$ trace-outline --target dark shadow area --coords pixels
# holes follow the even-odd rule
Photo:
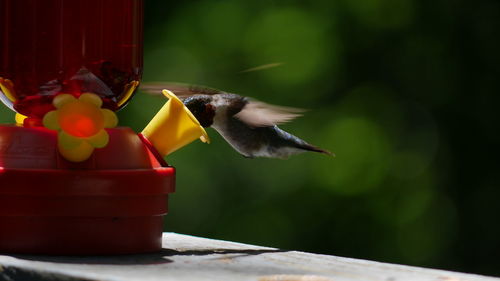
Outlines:
[[[26,269],[15,267],[2,267],[0,273],[0,281],[12,281],[16,280],[25,281],[91,281],[94,279],[80,278],[66,275],[58,273],[53,273],[38,271],[31,269]]]
[[[69,264],[89,264],[112,265],[153,265],[169,263],[174,261],[164,257],[165,256],[161,251],[156,253],[121,255],[99,256],[60,256],[38,255],[12,255],[13,257],[24,260]]]
[[[239,254],[243,256],[258,255],[268,253],[279,253],[288,252],[288,250],[274,249],[217,249],[195,250],[189,250],[181,251],[170,249],[163,248],[161,252],[166,256],[186,256],[190,255],[195,256],[201,256],[217,254],[225,255],[226,254]]]
[[[264,254],[267,253],[274,253],[287,252],[287,250],[273,249],[265,250],[267,249],[216,249],[194,250],[188,250],[180,251],[172,249],[163,248],[159,252],[144,254],[121,255],[103,256],[59,256],[37,255],[11,255],[17,259],[45,262],[75,264],[89,264],[112,265],[154,265],[175,262],[172,260],[167,257],[180,256],[199,256],[218,255],[235,254],[239,257]]]

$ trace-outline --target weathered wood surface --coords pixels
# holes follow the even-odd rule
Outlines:
[[[500,278],[487,277],[476,275],[390,264],[332,256],[321,255],[292,251],[288,251],[196,237],[172,233],[165,233],[163,239],[163,249],[160,253],[139,255],[88,257],[56,257],[52,256],[0,255],[0,280],[52,280],[107,280],[111,281],[126,280],[139,280],[143,281],[154,280],[174,280],[178,281],[199,280],[235,281],[239,280],[266,281],[394,281],[432,280],[437,281],[500,281]]]

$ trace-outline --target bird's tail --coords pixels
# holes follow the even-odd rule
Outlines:
[[[297,145],[297,148],[309,151],[321,153],[334,157],[335,157],[335,154],[329,151],[307,143],[304,143]]]
[[[305,141],[304,140],[281,129],[276,126],[271,128],[276,132],[278,136],[280,136],[281,141],[280,141],[283,146],[293,147],[293,148],[297,149],[297,153],[292,153],[289,155],[299,153],[305,151],[309,151],[316,152],[328,155],[334,157],[335,154],[327,150],[320,148]]]

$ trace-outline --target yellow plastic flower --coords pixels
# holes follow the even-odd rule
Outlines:
[[[16,100],[16,93],[13,82],[11,80],[0,77],[0,89],[4,94],[11,102],[15,102]]]
[[[135,90],[139,84],[139,81],[134,80],[127,84],[126,84],[122,93],[122,97],[120,101],[118,101],[117,106],[120,107],[128,101],[131,97]]]
[[[108,134],[103,128],[111,128],[117,126],[118,120],[114,112],[108,109],[101,109],[102,101],[100,97],[92,93],[84,93],[78,99],[69,94],[62,94],[55,97],[53,101],[56,110],[48,112],[43,119],[44,126],[50,129],[59,131],[58,136],[58,148],[63,157],[72,162],[80,162],[89,158],[95,148],[100,148],[104,147],[108,144],[109,138]]]

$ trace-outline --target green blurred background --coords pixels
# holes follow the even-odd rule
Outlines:
[[[144,81],[174,81],[206,85],[253,97],[266,102],[309,109],[305,116],[281,127],[312,143],[335,152],[336,158],[310,153],[295,156],[288,160],[246,159],[239,155],[213,130],[208,130],[213,144],[207,145],[198,141],[169,156],[166,160],[177,168],[177,192],[170,197],[170,213],[167,217],[165,230],[194,235],[311,252],[500,276],[500,249],[498,151],[500,140],[498,125],[500,45],[500,2],[491,0],[465,1],[396,0],[234,1],[174,1],[146,0]],[[121,124],[140,131],[165,100],[139,92],[127,108],[120,112]],[[247,73],[242,70],[271,63],[283,63],[277,67]],[[11,122],[12,113],[2,108],[2,121]]]
[[[144,81],[174,81],[206,85],[253,97],[266,102],[309,109],[305,116],[281,127],[312,143],[335,152],[336,158],[310,153],[297,156],[288,160],[246,159],[237,154],[214,130],[208,130],[213,142],[209,146],[198,141],[169,156],[166,160],[177,168],[177,191],[170,199],[170,211],[165,230],[207,237],[304,251],[494,275],[500,275],[500,215],[497,147],[499,143],[498,125],[500,45],[500,2],[489,0],[470,1],[388,0],[242,1],[174,1],[146,0]],[[121,121],[139,131],[165,100],[139,93],[121,115]],[[252,72],[241,72],[246,69],[271,63],[283,63],[278,67]]]

